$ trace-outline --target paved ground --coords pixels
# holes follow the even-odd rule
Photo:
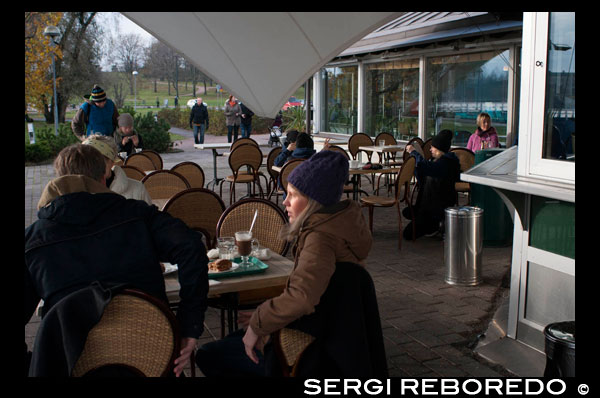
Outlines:
[[[415,242],[403,241],[401,250],[397,249],[398,230],[396,210],[390,209],[375,209],[374,224],[374,245],[366,262],[376,287],[390,376],[413,377],[488,377],[511,376],[510,372],[499,366],[491,363],[473,353],[470,348],[480,333],[484,332],[497,307],[509,294],[508,275],[510,269],[511,247],[499,248],[483,248],[483,283],[475,287],[463,287],[450,285],[444,282],[445,270],[443,255],[444,242],[439,238],[421,238]],[[25,167],[25,227],[36,220],[36,206],[43,187],[54,176],[51,165]],[[194,150],[192,138],[187,138],[175,146],[183,152],[163,154],[164,168],[169,168],[184,160],[197,162],[204,170],[208,179],[212,179],[213,167],[211,151]],[[200,340],[200,344],[217,339],[220,334],[219,311],[208,308],[206,319],[206,330]],[[26,341],[31,350],[40,319],[35,316],[25,328]],[[223,176],[230,171],[224,157],[218,157],[218,176]],[[225,142],[227,137],[206,135],[205,142]],[[191,131],[172,129],[175,133],[191,137]],[[268,142],[268,135],[252,136],[260,142]],[[225,202],[228,203],[228,189],[224,189]]]

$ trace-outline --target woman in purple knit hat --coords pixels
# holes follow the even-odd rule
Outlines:
[[[344,185],[350,176],[348,159],[338,152],[323,150],[315,154],[292,171],[288,178],[287,196],[284,203],[290,222],[279,232],[282,237],[295,243],[294,258],[295,265],[282,294],[267,300],[251,312],[240,312],[238,322],[244,329],[233,333],[219,341],[206,344],[197,351],[197,363],[205,376],[239,376],[266,375],[262,351],[269,338],[270,334],[285,327],[297,319],[314,312],[328,286],[336,267],[336,262],[352,262],[363,266],[372,245],[372,236],[358,203],[349,199],[341,200]]]

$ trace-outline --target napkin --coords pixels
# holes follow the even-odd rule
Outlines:
[[[219,257],[219,250],[217,249],[212,249],[207,252],[208,259],[218,259]]]

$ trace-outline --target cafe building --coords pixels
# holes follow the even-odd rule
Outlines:
[[[534,357],[544,352],[544,327],[550,323],[575,320],[575,13],[565,12],[487,13],[483,12],[411,12],[382,26],[345,50],[317,72],[310,81],[313,107],[313,133],[331,133],[345,138],[360,131],[374,137],[381,132],[392,133],[400,143],[417,136],[426,141],[444,128],[454,132],[453,146],[466,146],[468,138],[476,129],[476,116],[486,111],[498,133],[501,149],[496,155],[480,163],[461,175],[461,180],[494,189],[508,210],[513,224],[510,281],[510,297],[494,318],[495,326],[500,325],[500,338],[480,348],[480,355],[502,362],[510,352]]]

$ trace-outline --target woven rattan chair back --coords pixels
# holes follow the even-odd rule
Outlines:
[[[259,145],[254,139],[247,137],[243,137],[245,138],[240,138],[233,143],[230,148],[230,151],[232,151],[238,147],[239,146],[247,144],[256,145],[254,146],[259,147]]]
[[[414,145],[416,142],[423,150],[423,140],[419,137],[413,137],[408,141],[406,146],[411,145],[415,146]],[[406,159],[411,155],[405,150],[404,149],[403,156],[403,160],[406,161]]]
[[[283,328],[273,333],[273,345],[276,355],[280,359],[280,363],[282,366],[282,375],[285,377],[293,377],[296,375],[297,367],[304,352],[316,339],[311,335],[295,329]]]
[[[162,158],[159,154],[159,153],[153,150],[147,150],[147,149],[140,152],[150,158],[155,166],[155,170],[159,170],[163,169],[163,162]]]
[[[155,298],[143,292],[131,289],[125,289],[114,297],[106,307],[100,321],[92,328],[87,337],[84,348],[72,371],[72,376],[77,377],[84,376],[90,372],[109,365],[120,365],[134,370],[142,376],[151,377],[163,377],[169,375],[172,371],[174,359],[179,355],[179,342],[180,338],[176,318],[166,304]]]
[[[429,138],[424,142],[422,147],[423,149],[425,159],[427,160],[431,159],[432,155],[431,154],[432,138]]]
[[[143,171],[148,171],[157,170],[157,169],[153,161],[145,154],[141,152],[130,155],[126,158],[124,165],[129,166],[133,166]]]
[[[216,248],[216,228],[219,220],[226,207],[223,201],[218,194],[210,190],[203,188],[190,188],[176,194],[168,200],[163,209],[163,211],[168,213],[174,217],[181,219],[190,228],[203,233],[206,239],[208,249]]]
[[[274,162],[277,157],[281,153],[282,149],[282,148],[278,146],[271,149],[267,157],[267,169],[268,173],[275,182],[279,173],[276,172],[272,170],[273,165],[274,167]]]
[[[357,159],[358,153],[361,152],[365,153],[368,161],[371,161],[372,152],[370,151],[359,150],[360,146],[373,146],[373,140],[367,134],[363,133],[356,133],[349,138],[348,145],[348,149],[353,159]]]
[[[397,145],[397,141],[393,135],[389,133],[385,132],[381,132],[375,137],[374,141],[375,145],[379,145],[379,141],[381,140],[385,140],[385,144],[388,145]]]
[[[240,200],[226,209],[220,218],[217,225],[217,237],[222,236],[234,236],[235,232],[240,231],[248,230],[251,225],[255,210],[258,210],[256,221],[252,231],[253,238],[256,238],[261,246],[268,248],[274,252],[284,256],[287,252],[289,245],[287,241],[279,237],[279,232],[284,225],[288,223],[288,219],[284,212],[275,204],[265,199],[254,198]]]
[[[126,166],[124,165],[119,167],[124,171],[128,178],[135,179],[135,180],[140,181],[146,176],[146,173],[138,168],[134,166]]]
[[[449,151],[452,152],[458,157],[460,164],[460,169],[462,173],[470,169],[474,165],[475,161],[475,153],[470,150],[466,148],[454,148]]]
[[[171,170],[176,172],[184,176],[190,185],[191,188],[203,188],[205,180],[205,175],[202,168],[197,164],[190,161],[185,161],[187,162],[182,162],[172,167]]]
[[[252,171],[258,172],[259,168],[262,163],[263,158],[262,153],[258,146],[250,144],[243,144],[238,146],[232,150],[229,156],[229,164],[232,171],[237,176],[239,169],[243,166],[249,166],[254,170]]]
[[[144,177],[142,181],[152,200],[153,199],[167,199],[184,190],[190,188],[190,186],[186,179],[179,173],[169,170],[156,170]]]
[[[330,151],[338,152],[343,154],[349,161],[350,159],[350,157],[347,151],[341,147],[336,145],[330,145],[329,148]]]
[[[290,173],[306,159],[292,159],[285,163],[281,170],[278,179],[281,183],[281,185],[286,193],[287,193],[287,186],[288,182],[287,180]]]

